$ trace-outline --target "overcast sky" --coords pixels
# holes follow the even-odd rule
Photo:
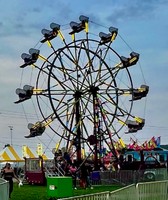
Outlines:
[[[126,140],[127,144],[130,137],[136,138],[142,142],[149,139],[153,136],[157,137],[161,135],[161,144],[168,144],[168,122],[167,124],[168,116],[168,83],[167,79],[168,69],[168,4],[168,0],[152,0],[148,1],[144,0],[103,0],[105,1],[93,0],[84,1],[78,0],[68,0],[64,1],[60,0],[37,0],[33,1],[13,0],[7,4],[5,0],[1,0],[0,5],[1,9],[0,16],[0,106],[0,151],[6,143],[12,143],[17,146],[21,146],[24,144],[34,147],[39,143],[43,143],[44,147],[52,149],[57,140],[56,136],[49,130],[41,137],[30,139],[25,139],[24,136],[28,134],[27,124],[30,117],[31,110],[27,110],[21,104],[17,105],[12,102],[18,100],[15,90],[20,86],[22,76],[22,71],[19,67],[23,62],[20,56],[23,52],[27,52],[30,48],[35,46],[42,37],[41,29],[48,28],[51,21],[62,25],[69,24],[70,21],[78,21],[80,15],[88,16],[90,20],[103,26],[108,27],[113,26],[119,28],[119,34],[128,45],[134,50],[140,54],[140,71],[137,67],[137,73],[142,72],[141,77],[143,74],[146,84],[150,86],[150,91],[144,104],[139,105],[144,114],[146,121],[145,128],[134,135],[129,135]],[[98,35],[96,27],[94,32]],[[12,131],[9,129],[12,125]]]

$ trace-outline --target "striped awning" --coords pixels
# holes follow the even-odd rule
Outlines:
[[[0,150],[0,162],[24,162],[24,157],[27,158],[39,158],[37,157],[42,156],[44,160],[51,159],[41,151],[40,153],[38,150],[39,149],[32,149],[27,146],[28,145],[24,145],[21,147],[14,147],[10,145],[6,146],[1,152]]]
[[[0,152],[0,162],[5,162],[3,161],[10,162],[17,162],[15,161],[19,162],[23,162],[25,160],[21,157],[23,156],[20,156],[12,146],[7,146],[6,148],[1,151],[3,152]]]

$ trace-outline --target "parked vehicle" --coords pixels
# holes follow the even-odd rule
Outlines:
[[[158,170],[161,169],[167,169],[168,163],[168,152],[167,150],[157,149],[154,149],[152,150],[131,151],[127,151],[123,154],[120,157],[120,164],[121,170],[139,170],[143,171],[143,175],[145,180],[153,181],[154,180],[158,177],[163,177],[162,170]]]

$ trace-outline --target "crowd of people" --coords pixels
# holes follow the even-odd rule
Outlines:
[[[63,154],[61,150],[59,150],[59,151],[55,153],[54,162],[55,160],[55,167],[54,169],[57,174],[57,175],[64,176],[68,176],[72,177],[73,185],[74,189],[77,189],[77,185],[78,185],[82,188],[93,188],[92,186],[91,173],[95,171],[101,171],[110,170],[115,171],[116,167],[115,162],[109,162],[109,163],[105,165],[100,162],[97,163],[97,169],[95,169],[95,164],[93,160],[91,159],[85,159],[80,161],[80,163],[76,160],[71,158],[71,157],[68,152],[64,152]],[[9,197],[11,197],[11,194],[13,190],[13,179],[15,179],[19,184],[18,171],[20,170],[15,170],[15,166],[13,169],[10,164],[11,163],[6,163],[6,164],[1,170],[1,177],[8,181],[9,181]]]
[[[94,170],[93,165],[93,163],[86,160],[84,162],[80,163],[79,163],[75,160],[72,161],[72,160],[67,152],[63,153],[60,150],[59,152],[55,154],[55,163],[57,172],[61,174],[60,175],[68,176],[72,177],[74,190],[75,189],[77,189],[77,181],[79,181],[80,185],[80,187],[85,188],[92,188],[90,177],[91,172]]]
[[[73,161],[70,156],[67,152],[62,153],[60,149],[59,151],[55,153],[55,163],[57,171],[61,175],[67,176],[71,176],[73,181],[73,185],[76,190],[77,180],[78,180],[81,188],[93,188],[91,183],[92,183],[91,179],[91,175],[93,171],[104,171],[108,170],[111,171],[115,171],[119,170],[119,167],[117,162],[113,161],[109,161],[108,163],[99,162],[97,163],[97,167],[95,170],[95,164],[93,160],[94,159],[87,159],[81,160],[80,164],[77,160],[73,159]]]

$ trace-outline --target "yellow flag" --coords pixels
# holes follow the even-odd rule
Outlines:
[[[37,152],[38,156],[42,156],[43,152],[42,144],[39,143],[37,146]]]
[[[124,142],[120,137],[119,141],[122,147],[125,148],[126,147]]]
[[[27,157],[27,147],[28,146],[24,145],[22,147],[22,157]]]

